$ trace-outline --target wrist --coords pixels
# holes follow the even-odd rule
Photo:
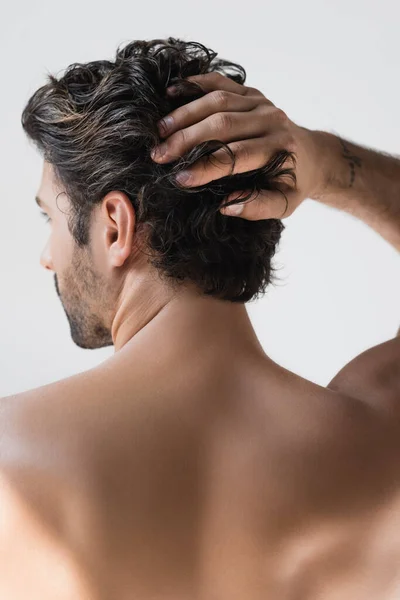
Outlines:
[[[314,159],[314,166],[315,178],[313,187],[310,191],[309,198],[314,200],[323,202],[324,197],[335,191],[334,188],[335,179],[334,175],[338,170],[338,141],[337,136],[325,131],[317,130],[308,130],[309,136],[311,140]]]

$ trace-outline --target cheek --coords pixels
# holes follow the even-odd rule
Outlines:
[[[61,271],[69,264],[71,251],[70,246],[70,242],[68,238],[61,232],[55,227],[53,225],[49,238],[49,245],[52,258],[55,267],[57,271]]]

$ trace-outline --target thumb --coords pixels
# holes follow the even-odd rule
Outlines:
[[[280,219],[284,216],[289,216],[288,211],[288,204],[287,195],[280,191],[268,191],[264,190],[259,192],[254,192],[249,199],[244,202],[234,204],[227,206],[228,203],[250,193],[250,191],[245,191],[235,192],[228,196],[227,201],[220,209],[221,214],[229,216],[237,216],[247,220]]]

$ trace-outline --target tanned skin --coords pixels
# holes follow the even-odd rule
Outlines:
[[[39,194],[52,218],[50,239],[41,257],[42,265],[57,276],[57,290],[70,322],[73,339],[96,348],[110,336],[116,348],[114,356],[87,372],[0,400],[0,499],[3,512],[0,519],[0,597],[15,600],[126,600],[130,599],[217,600],[395,600],[400,590],[400,336],[371,348],[346,365],[325,388],[282,368],[266,354],[253,330],[245,307],[201,296],[189,285],[178,296],[158,281],[150,266],[134,255],[134,209],[124,193],[116,190],[106,195],[93,221],[91,261],[77,253],[68,234],[64,212],[58,212],[51,165],[44,164]],[[282,182],[283,195],[266,191],[234,218],[257,219],[290,216],[306,197],[351,213],[366,222],[399,251],[400,247],[400,161],[328,133],[299,127],[259,91],[214,73],[191,78],[204,87],[205,96],[176,110],[169,130],[159,129],[169,151],[159,160],[167,162],[205,139],[220,139],[234,147],[237,173],[263,166],[279,148],[295,152],[297,186]],[[193,167],[190,185],[199,185],[230,173],[229,166],[199,163]],[[99,298],[107,298],[107,310],[99,311]],[[120,274],[129,258],[131,268]]]

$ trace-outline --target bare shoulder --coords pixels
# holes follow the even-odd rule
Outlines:
[[[66,523],[70,520],[71,505],[81,509],[91,488],[91,472],[92,457],[97,451],[97,438],[100,431],[110,427],[110,392],[99,369],[95,368],[25,392],[0,399],[0,468],[4,476],[30,498],[59,535],[67,533]],[[109,434],[110,444],[113,438]]]
[[[62,449],[67,446],[73,454],[75,446],[77,453],[82,449],[72,442],[78,442],[79,437],[74,434],[80,422],[85,420],[87,408],[96,391],[101,385],[96,369],[88,371],[20,393],[5,397],[0,399],[0,460],[2,464],[14,465],[12,464],[42,466],[43,470],[61,467],[63,454]]]
[[[327,386],[328,388],[359,399],[381,409],[400,421],[400,328],[397,336],[385,342],[379,344],[366,350],[354,358],[340,370]]]
[[[88,571],[84,570],[77,544],[71,543],[74,538],[74,531],[84,524],[81,517],[85,511],[85,479],[79,475],[78,463],[79,444],[74,444],[74,426],[78,415],[73,416],[74,398],[92,388],[87,377],[76,376],[38,388],[0,399],[0,555],[1,559],[0,598],[24,599],[28,590],[32,600],[68,599],[73,597],[79,600],[93,600],[97,597],[87,578]],[[71,412],[65,402],[59,402],[63,398],[71,398]],[[64,406],[64,414],[59,411]]]
[[[282,498],[286,495],[288,516],[292,510],[306,517],[313,514],[318,523],[318,515],[323,519],[338,518],[344,521],[353,518],[367,522],[369,516],[378,516],[380,509],[383,516],[387,506],[397,502],[397,514],[400,514],[400,418],[396,419],[381,407],[362,398],[349,395],[340,390],[322,387],[292,374],[290,392],[284,404],[281,397],[277,405],[286,408],[277,414],[276,438],[277,454],[276,462],[277,470],[276,480],[281,482]]]
[[[95,600],[96,596],[82,569],[81,565],[53,529],[51,517],[44,518],[30,496],[26,494],[26,485],[24,490],[0,470],[0,502],[1,508],[0,531],[0,560],[1,564],[0,597],[16,600],[23,600],[28,592],[31,600],[68,600],[72,598],[79,600]]]

